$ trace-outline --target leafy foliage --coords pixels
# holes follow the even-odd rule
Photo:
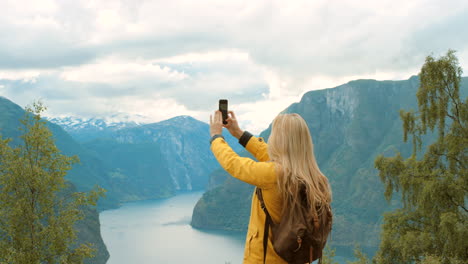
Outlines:
[[[354,255],[357,260],[355,261],[346,261],[347,264],[370,264],[371,262],[367,256],[368,255],[364,254],[359,246],[360,245],[356,245],[354,251]]]
[[[403,121],[404,141],[411,135],[413,148],[412,155],[405,160],[399,152],[393,157],[384,157],[380,154],[375,160],[375,166],[379,171],[379,175],[386,188],[385,197],[389,201],[395,192],[401,191],[403,207],[385,214],[380,247],[376,259],[378,263],[454,263],[468,260],[468,211],[466,205],[468,186],[468,98],[463,102],[460,98],[461,69],[454,51],[450,50],[446,55],[438,59],[428,55],[420,73],[420,86],[417,92],[418,112],[400,110],[400,116]],[[427,148],[426,153],[421,153],[423,143],[422,136],[434,130],[437,132],[437,140]]]
[[[331,247],[327,244],[324,249],[322,259],[322,264],[340,264],[334,260],[334,258],[336,254],[336,249],[331,249]]]
[[[84,217],[83,208],[89,205],[95,205],[99,197],[103,196],[104,190],[98,187],[88,193],[78,192],[66,192],[70,185],[64,178],[74,163],[78,162],[78,158],[62,155],[54,143],[52,134],[40,115],[46,108],[39,102],[28,108],[24,117],[21,121],[22,126],[19,130],[23,133],[20,137],[22,144],[15,147],[9,147],[10,139],[4,139],[0,137],[0,263],[83,263],[84,259],[94,256],[95,251],[90,243],[76,244],[76,237],[75,223]]]

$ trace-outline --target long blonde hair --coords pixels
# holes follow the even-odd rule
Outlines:
[[[283,204],[283,213],[290,213],[301,207],[301,200],[306,200],[309,212],[320,215],[322,212],[323,205],[332,203],[332,192],[327,178],[320,170],[316,161],[314,154],[312,138],[305,120],[299,114],[293,113],[291,114],[279,114],[273,121],[271,134],[268,140],[268,151],[271,161],[275,162],[278,172],[278,186]]]

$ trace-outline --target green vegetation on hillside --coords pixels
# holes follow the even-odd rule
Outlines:
[[[95,206],[99,197],[103,195],[104,190],[98,187],[88,193],[70,191],[72,187],[64,178],[66,174],[77,161],[77,157],[69,157],[61,154],[54,142],[51,131],[47,128],[45,122],[41,120],[40,114],[45,110],[41,103],[35,103],[32,108],[28,108],[21,122],[20,134],[19,138],[20,144],[15,147],[10,146],[11,139],[4,139],[0,136],[0,263],[84,263],[85,259],[96,255],[96,250],[91,243],[78,243],[76,225],[80,220],[84,219],[88,206]]]
[[[239,184],[243,183],[234,178],[228,178],[223,185],[217,187],[208,192],[205,192],[202,198],[197,203],[194,209],[194,212],[203,212],[203,214],[198,213],[194,213],[192,217],[191,226],[198,228],[209,227],[209,229],[219,229],[239,232],[247,229],[248,221],[244,221],[250,216],[250,205],[246,206],[245,202],[251,203],[250,202],[254,189],[250,186],[247,188],[238,188]],[[242,196],[242,200],[238,198]]]
[[[462,70],[454,53],[451,49],[446,55],[438,59],[428,55],[420,73],[421,82],[417,92],[418,112],[407,112],[402,110],[400,114],[403,121],[404,142],[411,136],[413,148],[412,155],[404,160],[399,152],[393,157],[378,156],[375,161],[381,179],[386,185],[385,197],[390,200],[395,192],[401,192],[403,207],[385,214],[380,246],[376,259],[378,263],[386,264],[395,263],[466,263],[468,259],[468,211],[466,205],[468,190],[468,98],[463,102],[460,98],[460,86]],[[437,139],[423,154],[421,146],[423,141],[421,136],[432,130],[437,130]]]

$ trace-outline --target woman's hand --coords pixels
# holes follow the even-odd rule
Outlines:
[[[214,120],[212,119],[212,115],[210,115],[210,135],[211,137],[217,134],[222,134],[223,123],[222,122],[222,115],[221,111],[217,110],[214,115]]]
[[[238,139],[242,136],[243,132],[239,127],[236,117],[233,111],[229,111],[230,117],[229,114],[227,120],[226,118],[227,124],[225,125],[223,125],[230,133],[233,136]]]

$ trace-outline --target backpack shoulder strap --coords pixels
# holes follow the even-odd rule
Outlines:
[[[261,188],[256,187],[256,194],[260,202],[262,210],[264,211],[266,215],[264,229],[263,245],[264,257],[264,264],[265,264],[266,260],[266,254],[268,245],[269,227],[273,222],[271,217],[266,207],[264,202]]]

